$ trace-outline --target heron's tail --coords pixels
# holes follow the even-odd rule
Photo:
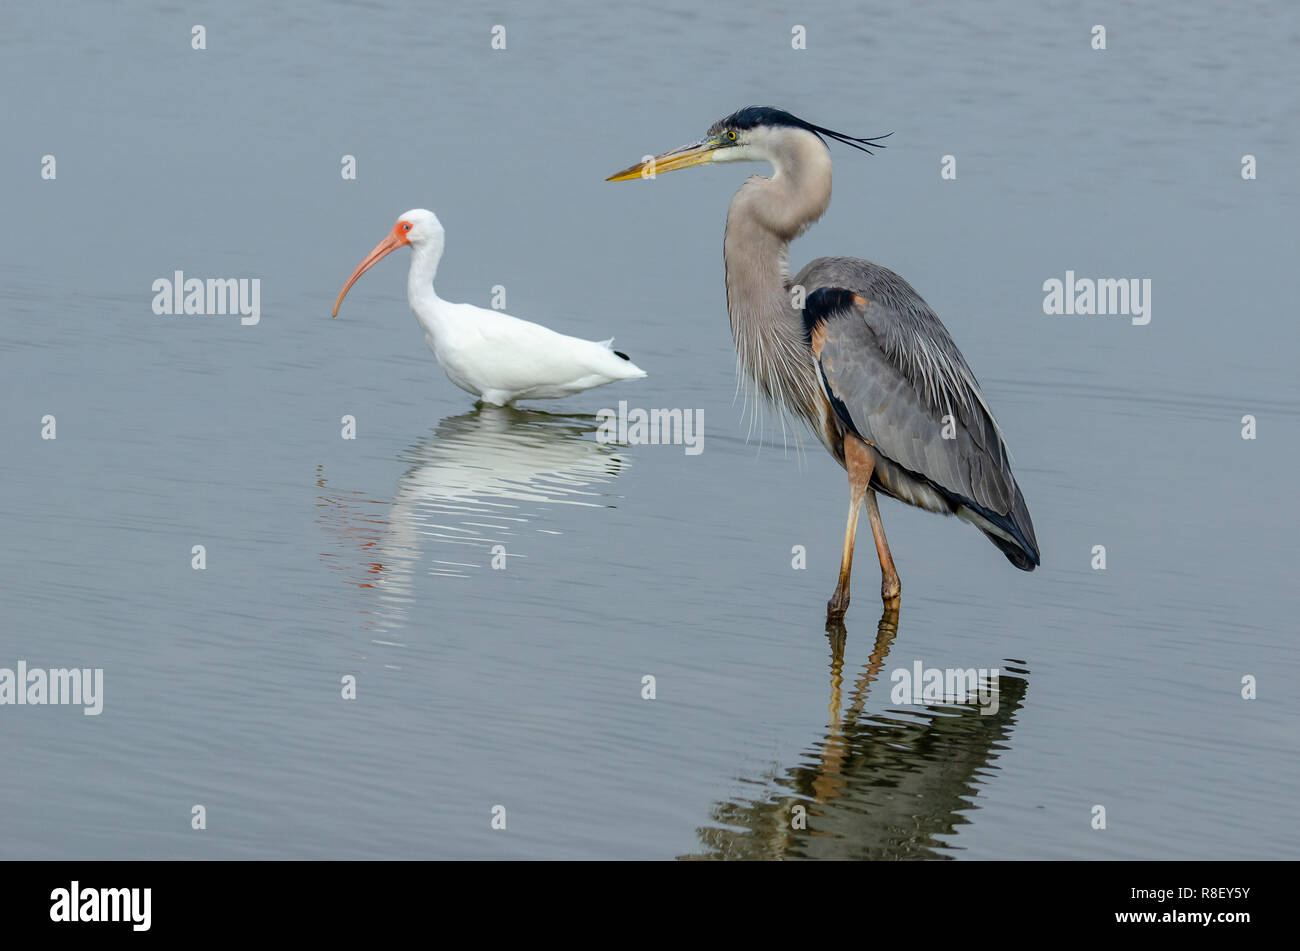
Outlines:
[[[1024,571],[1033,571],[1040,563],[1040,557],[1036,550],[1026,548],[990,532],[984,532],[990,541],[1002,551],[1014,566]]]
[[[955,503],[954,514],[976,526],[1002,552],[1015,567],[1025,571],[1031,571],[1040,564],[1040,555],[1031,519],[1019,487],[1013,483],[1016,493],[1009,513],[999,514],[964,497],[949,493],[950,499]]]
[[[1004,516],[995,516],[989,520],[1003,532],[997,533],[981,528],[993,544],[1001,550],[1015,567],[1025,571],[1033,571],[1041,562],[1040,554],[1028,509],[1018,485],[1016,485],[1014,502],[1009,513]]]

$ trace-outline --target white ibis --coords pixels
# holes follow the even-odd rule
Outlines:
[[[344,297],[359,277],[392,251],[408,245],[413,249],[408,279],[408,302],[426,337],[426,342],[451,381],[487,404],[505,406],[521,399],[561,398],[616,381],[644,378],[646,373],[630,361],[628,356],[612,349],[612,339],[600,343],[568,336],[503,312],[442,300],[433,289],[433,280],[444,249],[445,230],[430,210],[416,209],[401,215],[389,234],[357,267],[337,297],[331,316],[336,317]]]

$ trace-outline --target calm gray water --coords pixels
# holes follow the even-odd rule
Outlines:
[[[0,399],[3,409],[0,666],[104,668],[103,713],[64,706],[0,706],[0,856],[8,858],[487,857],[1295,858],[1300,848],[1293,803],[1300,784],[1295,492],[1300,401],[1295,293],[1300,14],[1294,5],[1017,4],[981,5],[744,4],[574,5],[562,13],[505,1],[488,13],[393,2],[270,10],[261,3],[7,6],[0,20],[5,225],[0,231]],[[753,166],[688,171],[628,185],[602,179],[645,155],[697,139],[712,121],[748,103],[771,103],[853,135],[895,134],[874,158],[838,146],[831,211],[791,251],[795,267],[820,254],[860,254],[903,273],[940,313],[978,375],[1007,435],[1044,554],[1041,570],[1023,575],[967,524],[881,503],[905,597],[898,621],[881,617],[868,542],[843,637],[824,631],[848,494],[842,472],[807,435],[798,450],[769,412],[759,427],[738,400],[719,253],[727,201]],[[516,410],[478,411],[435,365],[405,304],[405,251],[363,277],[335,322],[328,311],[345,278],[404,209],[434,208],[449,232],[439,293],[486,307],[501,284],[511,312],[587,338],[614,335],[650,378]],[[1152,321],[1044,315],[1042,284],[1066,273],[1152,280]],[[180,269],[188,276],[261,279],[262,319],[154,315],[152,283]],[[704,411],[705,451],[597,443],[595,413],[618,402]],[[924,667],[998,668],[1000,708],[892,702],[892,671]],[[1090,49],[1092,24],[1107,25],[1107,51]],[[506,26],[507,50],[490,49],[492,25]],[[792,25],[807,27],[807,50],[791,50]],[[957,180],[940,179],[943,155],[956,156]],[[1258,179],[1242,180],[1242,155],[1256,156]],[[1256,416],[1258,439],[1241,439],[1243,415]],[[342,416],[357,418],[357,439],[340,438]],[[206,26],[206,50],[191,49],[193,24]],[[343,155],[356,156],[357,180],[340,176]]]

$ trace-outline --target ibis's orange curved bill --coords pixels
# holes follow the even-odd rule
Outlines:
[[[357,267],[341,290],[335,302],[331,316],[336,318],[343,299],[353,284],[368,270],[388,254],[409,242],[399,230],[401,226],[401,221],[385,239],[377,245]]]

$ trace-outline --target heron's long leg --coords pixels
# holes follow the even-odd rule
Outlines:
[[[874,456],[872,450],[859,439],[847,433],[844,440],[845,462],[849,477],[851,496],[839,577],[837,586],[827,606],[828,620],[842,618],[847,610],[850,599],[850,578],[858,518],[863,499],[870,496],[868,488],[874,467]]]
[[[875,492],[869,490],[866,494],[866,503],[882,572],[882,585],[881,589],[882,599],[886,604],[897,601],[901,594],[901,584],[895,568],[884,531]]]

